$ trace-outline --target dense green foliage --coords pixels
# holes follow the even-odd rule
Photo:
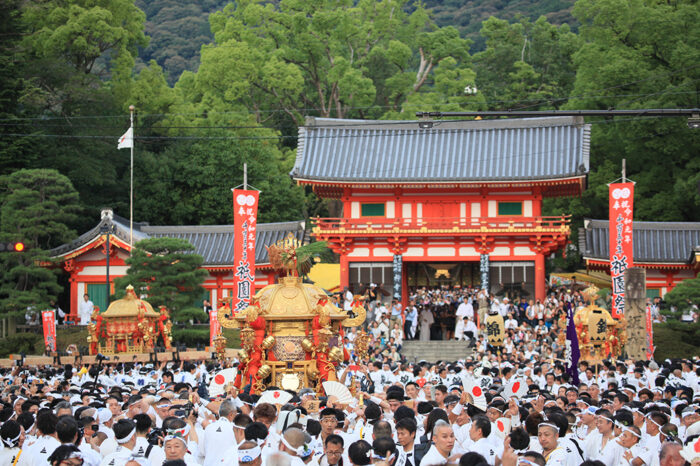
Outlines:
[[[42,169],[20,170],[0,178],[0,242],[23,242],[26,249],[22,252],[4,252],[0,254],[0,268],[3,272],[0,276],[0,315],[23,315],[28,308],[38,312],[47,308],[52,300],[56,300],[61,288],[57,281],[58,270],[43,266],[51,262],[48,250],[74,238],[75,234],[66,224],[72,222],[77,216],[79,210],[78,195],[68,178],[54,170]]]
[[[484,37],[480,33],[482,22],[494,17],[516,22],[523,18],[534,20],[543,16],[552,24],[559,25],[567,23],[571,25],[577,24],[572,15],[572,11],[575,0],[425,0],[424,5],[433,11],[435,22],[440,25],[452,25],[458,28],[461,32],[474,41],[473,50],[482,50],[484,43]]]
[[[655,350],[654,355],[654,359],[658,361],[662,361],[667,358],[686,358],[691,355],[697,355],[700,351],[700,323],[684,323],[675,321],[671,321],[666,323],[653,325]]]
[[[201,296],[204,290],[201,286],[208,272],[200,267],[204,261],[200,255],[193,253],[194,247],[188,241],[174,238],[148,238],[135,243],[131,256],[125,261],[129,267],[125,276],[115,279],[116,298],[123,298],[127,286],[132,285],[138,296],[143,296],[156,309],[164,306],[171,311],[171,318],[176,322],[205,317],[202,310],[192,308],[192,304]]]
[[[692,306],[700,306],[700,278],[699,278],[685,280],[680,283],[664,296],[664,301],[670,306],[674,306],[677,310],[676,316],[681,314]]]
[[[146,13],[145,31],[151,39],[148,45],[139,52],[140,59],[137,66],[154,60],[166,70],[166,79],[170,85],[175,83],[183,71],[196,71],[199,65],[201,45],[210,43],[213,37],[209,27],[208,17],[209,13],[221,9],[227,4],[229,0],[202,0],[195,2],[185,2],[177,0],[136,0],[135,4]]]
[[[68,231],[84,231],[95,224],[100,209],[107,206],[126,218],[129,206],[129,151],[116,151],[116,138],[128,128],[128,105],[136,105],[135,220],[160,224],[222,224],[231,222],[230,188],[242,182],[242,163],[249,164],[249,184],[261,190],[260,221],[282,221],[327,214],[331,206],[293,183],[287,175],[294,161],[297,129],[306,116],[410,119],[416,110],[697,107],[700,78],[700,10],[695,0],[578,0],[572,10],[570,1],[526,2],[371,0],[260,0],[181,2],[170,0],[50,0],[39,2],[0,1],[0,141],[0,177],[25,169],[53,169],[67,178],[79,195],[80,217],[69,215],[61,219]],[[581,198],[546,200],[542,214],[573,213],[575,228],[586,217],[607,218],[607,183],[619,177],[621,159],[627,159],[627,176],[637,182],[635,220],[700,220],[700,160],[697,156],[700,132],[687,129],[684,118],[637,118],[592,119],[591,166],[587,189]],[[563,267],[576,268],[577,252],[571,250]],[[28,299],[41,306],[52,292]],[[562,24],[570,11],[578,30]],[[464,87],[477,85],[479,93],[467,96]]]

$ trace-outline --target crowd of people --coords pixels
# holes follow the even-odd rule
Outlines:
[[[377,303],[368,311],[367,328],[372,338],[368,359],[354,358],[338,367],[339,381],[351,390],[353,401],[340,403],[336,396],[323,396],[309,387],[287,393],[283,404],[271,404],[246,388],[211,397],[209,383],[221,369],[238,366],[234,359],[221,364],[211,360],[149,364],[104,362],[94,365],[0,368],[2,383],[0,418],[0,465],[105,466],[304,466],[344,466],[348,465],[419,466],[454,464],[465,466],[700,466],[700,358],[658,361],[608,360],[595,364],[583,361],[576,369],[578,386],[565,366],[564,349],[557,341],[559,313],[582,304],[581,294],[563,289],[552,291],[545,300],[511,300],[482,295],[475,289],[415,289],[408,308]],[[457,361],[406,361],[399,350],[406,339],[426,337],[420,332],[441,332],[442,338],[470,339],[474,347]],[[488,310],[504,315],[507,333],[503,348],[495,353],[484,338],[482,313]],[[357,331],[348,331],[344,344],[352,353]],[[455,316],[446,322],[444,312]]]

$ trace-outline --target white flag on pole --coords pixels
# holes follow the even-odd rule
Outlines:
[[[133,148],[133,128],[131,127],[119,138],[118,143],[118,149],[129,148]]]

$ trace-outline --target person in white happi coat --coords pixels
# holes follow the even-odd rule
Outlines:
[[[90,320],[94,309],[94,304],[89,298],[89,296],[86,292],[83,296],[84,300],[80,302],[78,312],[79,313],[80,325],[86,325],[90,324]]]

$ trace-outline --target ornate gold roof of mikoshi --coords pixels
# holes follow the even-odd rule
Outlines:
[[[302,283],[301,277],[282,277],[278,284],[266,286],[255,295],[263,314],[268,318],[298,317],[303,318],[312,317],[317,314],[317,308],[320,300],[326,301],[323,307],[327,309],[332,320],[339,320],[347,318],[347,313],[333,305],[324,291],[312,284]]]
[[[138,298],[135,293],[133,288],[130,284],[126,289],[126,294],[124,298],[112,302],[107,309],[102,315],[103,318],[111,318],[132,317],[136,318],[139,314],[142,307],[144,308],[143,314],[145,317],[158,318],[159,314],[153,310],[152,306],[147,302]]]

